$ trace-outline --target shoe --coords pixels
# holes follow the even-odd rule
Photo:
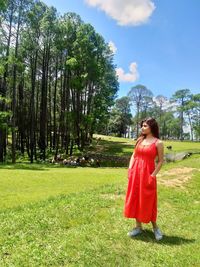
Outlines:
[[[163,235],[159,228],[155,228],[157,229],[153,229],[156,240],[161,240],[163,237]]]
[[[133,228],[130,232],[129,232],[126,234],[130,237],[133,237],[137,235],[142,233],[142,229],[138,227]]]

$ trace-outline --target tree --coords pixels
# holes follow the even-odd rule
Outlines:
[[[17,153],[27,154],[31,162],[39,158],[44,161],[49,154],[57,158],[57,153],[64,153],[71,156],[75,146],[81,152],[91,142],[93,133],[108,122],[110,109],[113,104],[119,86],[113,62],[113,55],[103,37],[96,32],[92,25],[83,22],[79,15],[70,12],[60,16],[54,7],[49,7],[40,1],[22,0],[7,1],[7,8],[1,9],[1,26],[0,35],[1,39],[0,48],[0,94],[2,98],[10,97],[11,103],[6,105],[4,101],[0,101],[0,111],[8,128],[0,124],[0,161],[5,160],[7,151],[12,153],[12,161],[15,162]],[[9,133],[7,131],[10,125],[12,126],[11,150],[6,141]],[[8,110],[12,110],[12,117],[4,116]]]
[[[110,134],[111,132],[114,133],[118,136],[121,137],[126,137],[127,130],[129,126],[131,123],[131,119],[132,117],[130,107],[130,99],[127,97],[123,97],[121,98],[116,100],[115,103],[115,104],[110,113],[110,118],[108,126]]]
[[[196,94],[192,96],[192,100],[193,102],[192,106],[194,107],[193,112],[192,120],[193,122],[193,128],[195,132],[196,140],[199,140],[200,142],[200,94]]]
[[[153,95],[153,93],[143,85],[140,85],[140,84],[131,88],[129,92],[128,93],[128,97],[130,97],[131,102],[135,105],[136,109],[136,134],[138,138],[139,132],[139,121],[141,117],[141,111],[143,107],[145,111],[148,106],[147,103],[149,103],[149,101]],[[146,112],[143,113],[146,114]]]
[[[179,138],[182,142],[183,138],[183,134],[184,118],[184,106],[186,102],[190,97],[191,94],[189,89],[182,89],[177,91],[172,95],[171,100],[172,101],[176,102],[178,104],[177,111],[179,112],[180,128],[180,134]]]

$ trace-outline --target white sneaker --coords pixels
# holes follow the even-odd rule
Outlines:
[[[163,237],[163,235],[159,228],[155,228],[157,229],[153,229],[156,240],[161,240]]]
[[[136,227],[134,228],[129,232],[126,234],[130,237],[133,237],[137,235],[142,233],[142,229],[140,227]]]

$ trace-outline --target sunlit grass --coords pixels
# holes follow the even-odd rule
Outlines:
[[[12,170],[5,170],[11,174],[10,181],[16,180],[12,189],[27,196],[26,202],[22,197],[23,206],[16,198],[13,191],[13,196],[8,203],[9,209],[1,209],[0,216],[0,225],[1,229],[0,240],[1,257],[0,266],[134,266],[160,266],[167,267],[182,266],[187,267],[200,265],[199,253],[200,246],[199,215],[199,202],[200,172],[195,172],[185,190],[158,185],[158,224],[164,234],[164,238],[159,242],[155,240],[150,224],[143,224],[144,231],[143,235],[130,239],[126,233],[135,225],[134,221],[123,217],[123,207],[127,182],[124,169],[99,168],[91,171],[87,169],[48,169],[43,171]],[[168,164],[168,168],[187,165],[191,164],[199,169],[199,165],[195,156],[178,163]],[[0,176],[4,184],[6,177]],[[1,193],[6,191],[5,186],[1,189]],[[28,182],[30,187],[25,191]],[[41,191],[44,192],[41,199]],[[72,181],[74,189],[72,190]]]
[[[136,141],[130,138],[123,138],[110,136],[100,135],[94,135],[95,138],[101,138],[97,146],[95,145],[96,141],[93,141],[93,147],[94,151],[95,151],[107,154],[124,155],[130,155],[134,150],[134,146],[136,142]],[[162,140],[164,144],[164,147],[165,153],[169,153],[185,151],[199,152],[200,154],[200,142],[185,141],[181,142],[182,141],[166,140]],[[168,150],[167,146],[172,146],[172,150]]]
[[[176,187],[168,187],[158,182],[158,215],[157,222],[164,235],[163,239],[159,242],[155,240],[150,223],[143,225],[144,233],[140,236],[130,239],[126,233],[135,225],[135,221],[124,217],[123,212],[127,182],[127,168],[117,168],[61,167],[57,165],[39,164],[16,164],[0,165],[0,230],[0,266],[20,266],[53,266],[57,267],[64,266],[101,266],[160,267],[182,267],[200,266],[200,231],[199,227],[200,215],[199,210],[200,200],[199,196],[200,186],[200,155],[196,154],[184,160],[164,164],[156,179],[172,179],[166,176],[167,171],[184,168],[194,168],[196,169],[187,175],[191,175],[190,179],[184,184],[184,188]],[[114,138],[115,143],[108,141],[107,152],[112,152],[115,145],[120,147],[130,153],[130,146],[121,141]],[[187,141],[185,149],[199,149],[199,144],[192,144]],[[178,150],[183,148],[182,144],[174,143],[174,150],[176,145]],[[173,178],[179,176],[174,170]]]
[[[91,168],[87,167],[83,168],[80,167],[76,168],[56,168],[43,165],[28,165],[28,166],[21,164],[21,170],[18,166],[16,169],[11,165],[0,166],[0,199],[1,197],[0,208],[7,208],[41,200],[61,194],[67,194],[93,188],[103,184],[117,183],[120,181],[120,177],[124,177],[126,174],[126,168]]]

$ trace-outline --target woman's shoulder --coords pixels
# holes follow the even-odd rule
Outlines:
[[[156,144],[161,146],[164,145],[163,141],[161,139],[157,138]]]
[[[139,136],[137,139],[136,143],[137,141],[137,143],[143,140],[145,138],[143,136]]]
[[[135,148],[139,142],[140,143],[143,138],[143,136],[139,136],[136,140],[135,145]]]

